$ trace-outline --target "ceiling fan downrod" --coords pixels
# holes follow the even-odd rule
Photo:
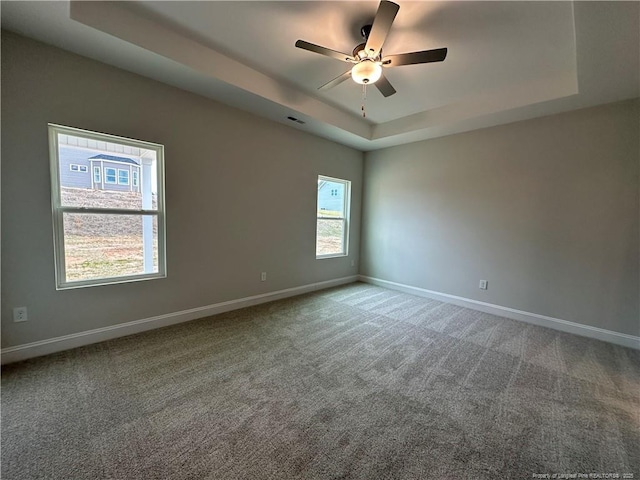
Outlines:
[[[371,31],[372,25],[370,24],[366,25],[365,25],[361,28],[360,32],[365,41],[365,43],[368,39],[369,35]]]

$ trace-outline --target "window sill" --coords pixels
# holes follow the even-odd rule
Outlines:
[[[316,260],[321,259],[335,258],[346,257],[349,255],[345,253],[339,253],[341,254],[336,254],[318,255],[316,256]]]
[[[167,277],[166,273],[156,273],[152,274],[148,274],[132,276],[107,278],[101,279],[81,281],[63,283],[56,286],[56,290],[67,290],[81,288],[103,286],[108,285],[128,283],[142,281],[160,279]]]

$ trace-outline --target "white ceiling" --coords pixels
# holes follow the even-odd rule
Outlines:
[[[480,2],[403,2],[383,49],[385,55],[447,46],[449,54],[444,62],[385,69],[385,74],[399,93],[385,99],[374,87],[367,88],[366,119],[361,116],[362,87],[349,80],[330,90],[318,92],[317,87],[348,70],[349,64],[293,47],[297,38],[349,54],[360,41],[359,28],[372,21],[378,6],[378,1],[329,2],[325,1],[192,2],[148,1],[123,2],[1,2],[2,27],[60,47],[224,102],[231,105],[362,150],[368,150],[640,96],[640,2]],[[287,115],[306,121],[304,125],[288,122]]]

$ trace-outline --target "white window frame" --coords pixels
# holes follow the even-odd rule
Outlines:
[[[342,252],[322,255],[318,255],[316,250],[316,259],[323,259],[341,257],[348,257],[350,214],[351,192],[351,181],[343,179],[322,175],[318,175],[318,181],[325,181],[344,184],[344,190],[343,207],[344,217],[335,217],[318,215],[319,207],[318,203],[317,182],[316,183],[316,249],[318,236],[317,225],[317,220],[319,219],[341,221],[343,222],[343,231]]]
[[[139,185],[139,172],[138,170],[134,168],[132,171],[132,186],[134,187],[138,187]]]
[[[104,184],[115,185],[117,184],[118,180],[118,169],[114,167],[106,167],[105,165],[104,170]],[[115,179],[114,181],[110,181],[108,178],[109,176],[108,171],[112,169],[114,173],[113,176]]]
[[[69,164],[70,170],[70,171],[74,172],[83,173],[87,173],[88,171],[88,167],[85,165],[73,164]]]
[[[118,185],[123,185],[128,186],[130,185],[129,170],[127,169],[118,169],[117,174],[117,181]],[[126,173],[127,182],[122,182],[120,177],[121,173]]]
[[[48,124],[50,156],[53,228],[54,232],[54,246],[56,285],[57,290],[123,283],[161,278],[166,278],[166,232],[164,162],[164,145],[100,133],[54,124]],[[116,143],[127,146],[155,151],[156,155],[157,199],[157,209],[143,209],[137,210],[106,208],[94,208],[62,206],[61,197],[61,191],[58,134],[78,136],[83,138]],[[66,281],[65,248],[64,230],[63,219],[64,213],[78,213],[91,214],[155,216],[157,220],[157,245],[158,267],[157,272],[123,276],[99,278],[87,280],[71,281]]]
[[[94,166],[93,169],[93,183],[96,184],[101,184],[102,182],[102,176],[101,167],[99,166]]]

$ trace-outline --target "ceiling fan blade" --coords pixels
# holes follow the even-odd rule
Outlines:
[[[384,56],[382,64],[385,67],[393,67],[405,65],[419,64],[443,61],[447,55],[447,48],[442,48],[430,50]]]
[[[384,97],[388,97],[396,93],[395,89],[383,74],[374,84],[382,94]]]
[[[399,9],[398,5],[390,1],[382,0],[380,4],[375,17],[366,43],[365,50],[370,58],[374,58],[377,57],[385,41],[397,13]]]
[[[302,40],[298,40],[295,44],[296,47],[312,52],[320,54],[334,58],[342,61],[351,62],[356,60],[350,55],[346,54],[336,51],[317,45]]]
[[[318,90],[326,90],[334,87],[338,85],[351,77],[351,70],[348,70],[348,71],[344,73],[332,80],[318,88]]]

